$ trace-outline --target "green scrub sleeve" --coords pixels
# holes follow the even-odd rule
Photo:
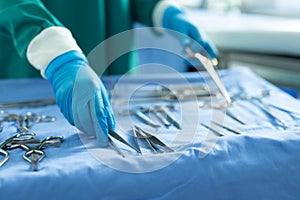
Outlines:
[[[63,26],[44,6],[41,1],[37,0],[0,0],[0,32],[1,34],[11,38],[16,49],[18,53],[21,57],[26,57],[26,51],[27,47],[33,38],[38,34],[44,29],[51,26]]]
[[[133,20],[140,22],[148,26],[153,26],[152,15],[154,9],[156,5],[160,0],[130,0],[131,7],[131,11]]]

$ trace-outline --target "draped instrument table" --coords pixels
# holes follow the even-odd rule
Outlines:
[[[238,68],[220,71],[220,75],[230,93],[244,92],[252,94],[260,90],[268,90],[273,91],[271,95],[262,99],[286,122],[287,127],[280,126],[260,109],[247,101],[239,100],[233,111],[247,121],[247,125],[242,125],[227,116],[224,121],[229,125],[237,128],[246,134],[240,135],[232,134],[218,138],[205,155],[203,145],[203,138],[207,138],[208,130],[200,125],[201,120],[208,120],[211,116],[211,109],[200,109],[199,124],[190,142],[183,137],[178,137],[174,143],[172,134],[173,128],[159,135],[162,140],[176,150],[176,152],[160,153],[145,152],[142,156],[137,154],[120,143],[115,142],[124,152],[126,158],[122,158],[112,147],[102,149],[97,147],[94,140],[86,137],[66,121],[56,105],[33,108],[10,108],[6,110],[17,113],[24,113],[28,111],[56,116],[56,121],[52,123],[41,123],[32,127],[32,131],[36,133],[38,137],[43,138],[50,135],[63,135],[65,139],[60,148],[50,147],[45,150],[47,156],[39,163],[39,171],[31,172],[29,163],[23,160],[22,156],[24,152],[21,148],[10,151],[10,160],[0,168],[0,199],[31,199],[62,199],[66,200],[83,199],[252,199],[300,199],[300,102],[294,99],[247,69]],[[36,79],[24,79],[20,80],[0,80],[1,103],[53,97],[53,93],[50,85],[46,80]],[[0,135],[0,141],[15,133],[17,129],[13,126],[5,126]],[[195,73],[184,74],[190,80],[197,81]],[[108,77],[104,81],[109,85],[115,80]],[[94,153],[103,154],[100,160]],[[121,124],[124,117],[116,118]],[[185,124],[187,119],[182,118],[181,124]],[[151,166],[146,171],[144,165]]]

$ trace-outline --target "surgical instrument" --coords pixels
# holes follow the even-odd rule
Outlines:
[[[213,123],[211,126],[206,123],[201,123],[202,126],[212,131],[220,136],[226,136],[230,135],[226,133],[219,129],[215,126],[213,126]]]
[[[142,135],[144,135],[153,143],[162,147],[167,150],[171,152],[175,152],[176,151],[164,143],[162,141],[152,134],[148,132],[137,126],[135,126],[136,130],[140,133],[142,133]]]
[[[285,128],[289,127],[286,124],[285,120],[283,119],[276,113],[266,104],[262,101],[262,98],[269,95],[270,94],[269,91],[262,91],[260,96],[251,96],[243,93],[239,94],[236,94],[232,97],[234,98],[238,98],[244,100],[252,100],[249,102],[251,102],[255,105],[261,109],[268,115],[274,119],[275,119],[277,123]]]
[[[235,114],[231,111],[230,112],[227,108],[225,111],[224,109],[224,113],[236,121],[243,125],[246,125],[246,123],[240,116]]]
[[[224,101],[223,103],[214,105],[215,104],[204,102],[200,102],[198,103],[199,107],[204,108],[206,108],[217,109],[221,111],[225,114],[241,124],[244,125],[247,123],[238,115],[229,110],[230,108],[231,107],[235,105],[234,101],[232,104],[228,105],[229,104],[224,104]]]
[[[125,157],[125,156],[120,149],[113,141],[109,135],[108,138],[108,143],[121,155],[124,159]]]
[[[198,59],[201,64],[202,64],[209,74],[217,86],[219,90],[224,97],[228,104],[231,104],[232,102],[231,98],[225,87],[215,70],[213,64],[212,60],[211,60],[206,57],[202,55],[198,52],[193,52],[189,46],[186,46],[185,49],[189,56],[193,57]]]
[[[158,148],[145,134],[141,131],[139,127],[135,126],[134,125],[133,130],[134,134],[136,135],[138,139],[143,140],[148,147],[155,152],[163,153],[163,151]]]
[[[114,131],[110,129],[109,130],[109,135],[111,136],[122,143],[126,145],[134,150],[138,153],[142,153],[139,151],[140,150],[130,144],[117,133]]]
[[[144,112],[148,112],[150,110],[140,106],[138,107],[133,108],[128,111],[129,110],[124,110],[120,112],[119,113],[123,115],[126,113],[128,113],[134,115],[144,123],[147,125],[148,125],[154,128],[158,128],[162,126],[161,125],[157,123],[150,118],[146,115],[145,116]]]
[[[27,112],[25,116],[25,119],[26,127],[29,128],[34,124],[37,123],[42,123],[47,122],[45,123],[53,122],[57,119],[53,116],[47,115],[39,115],[41,114],[31,112]],[[31,123],[33,124],[30,124]]]
[[[7,139],[3,142],[0,145],[0,152],[4,157],[4,158],[0,163],[0,167],[4,165],[7,161],[9,158],[9,154],[7,151],[7,149],[11,147],[13,145],[18,144],[35,143],[39,142],[39,140],[37,140],[34,138],[35,134],[30,132],[26,133],[20,133],[13,136]],[[29,137],[21,138],[24,136],[31,136]]]
[[[0,108],[8,108],[19,107],[17,108],[26,107],[41,107],[51,105],[55,105],[56,103],[54,98],[46,98],[44,99],[36,100],[22,101],[18,102],[0,103]]]
[[[161,110],[167,117],[167,118],[171,123],[172,124],[178,129],[181,129],[181,127],[179,123],[174,116],[165,105],[160,105],[162,106],[159,106]]]
[[[141,155],[142,155],[142,151],[141,151],[139,142],[138,137],[139,137],[137,131],[135,127],[133,125],[132,129],[133,133],[133,139],[136,145],[138,150],[139,150]]]
[[[152,120],[146,115],[138,108],[134,109],[131,111],[141,120],[146,124],[153,127],[154,128],[158,128],[162,126],[158,124]]]
[[[59,147],[65,138],[62,136],[50,136],[48,137],[47,137],[43,140],[37,145],[33,146],[23,145],[22,147],[26,149],[26,151],[23,156],[23,158],[27,161],[31,163],[32,169],[34,171],[38,171],[38,164],[46,155],[46,153],[44,151],[45,148],[49,146]]]
[[[156,107],[155,105],[153,109],[150,109],[150,112],[154,114],[163,124],[166,128],[168,128],[172,125],[171,124],[162,114],[160,110],[161,109],[157,109],[157,105]]]
[[[114,104],[119,105],[130,103],[141,103],[157,101],[164,101],[171,102],[182,101],[205,100],[210,100],[213,98],[217,99],[219,96],[217,92],[207,90],[202,87],[198,86],[196,87],[191,84],[189,85],[185,86],[171,86],[167,88],[166,87],[158,86],[158,87],[162,89],[154,89],[154,91],[148,90],[142,91],[144,92],[139,92],[140,89],[135,93],[130,96],[121,96],[115,95],[113,101],[114,99]],[[115,90],[114,93],[116,93]]]
[[[235,128],[224,124],[225,123],[221,123],[214,121],[211,122],[225,129],[227,129],[227,130],[232,132],[236,134],[246,134],[241,131]]]
[[[276,113],[269,108],[269,107],[264,104],[259,104],[255,102],[253,103],[260,107],[263,111],[273,118],[277,120],[277,122],[285,128],[287,128],[288,127],[284,119],[283,119],[276,114],[278,113]],[[258,103],[259,102],[261,103],[262,101],[258,99],[256,99]]]
[[[0,110],[0,133],[2,128],[3,130],[2,123],[5,122],[13,122],[17,124],[17,129],[21,132],[26,130],[33,126],[33,125],[37,123],[48,122],[52,122],[56,120],[57,119],[53,116],[43,115],[37,114],[39,113],[28,112],[25,114],[17,114],[9,112],[4,110]]]

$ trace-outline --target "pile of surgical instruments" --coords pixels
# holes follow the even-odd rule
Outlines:
[[[16,126],[18,132],[14,135],[9,137],[0,143],[0,153],[3,157],[2,161],[0,161],[0,168],[9,160],[10,156],[9,151],[18,148],[25,150],[25,152],[23,155],[24,160],[28,161],[31,165],[33,171],[39,171],[38,163],[46,156],[45,149],[50,146],[59,147],[64,140],[64,136],[49,136],[42,140],[39,139],[30,129],[34,124],[44,122],[52,122],[56,120],[54,116],[41,115],[36,113],[28,112],[24,115],[20,114],[16,114],[2,110],[0,112],[1,133],[3,130],[3,123],[11,123]]]

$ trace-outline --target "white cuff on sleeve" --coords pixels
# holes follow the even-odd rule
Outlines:
[[[27,51],[27,58],[31,65],[33,65],[36,69],[40,70],[41,75],[45,78],[44,74],[47,67],[53,59],[60,55],[72,50],[76,50],[82,52],[72,35],[70,31],[64,27],[54,26],[45,29],[35,37],[32,40],[28,46]]]
[[[162,28],[164,26],[162,25],[163,17],[164,13],[166,9],[172,6],[181,9],[183,8],[174,0],[162,0],[164,1],[160,1],[155,7],[152,16],[152,18],[153,22],[155,28],[156,27]]]

